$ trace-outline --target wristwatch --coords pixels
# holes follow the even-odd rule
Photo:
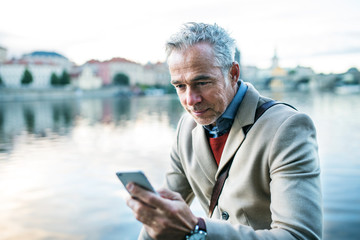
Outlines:
[[[200,218],[199,217],[197,225],[195,226],[194,230],[191,231],[190,234],[186,235],[186,240],[205,240],[207,239],[207,235],[205,222],[204,219]]]

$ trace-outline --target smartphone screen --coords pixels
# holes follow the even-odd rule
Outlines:
[[[152,192],[156,193],[156,192],[145,175],[142,171],[128,171],[126,172],[117,172],[116,174],[117,176],[126,188],[126,185],[131,182],[132,182],[138,185],[143,188]]]

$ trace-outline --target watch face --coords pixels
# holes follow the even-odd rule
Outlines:
[[[189,238],[189,240],[204,240],[206,239],[206,235],[202,233],[198,233],[200,232],[192,234]]]

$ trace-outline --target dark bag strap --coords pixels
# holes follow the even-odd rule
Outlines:
[[[220,195],[226,179],[227,179],[230,168],[233,161],[234,156],[233,156],[230,161],[226,164],[220,173],[216,182],[213,189],[209,209],[209,217],[211,217],[215,208],[218,203],[218,200]],[[250,125],[243,127],[243,132],[244,130],[245,137],[251,128],[255,123],[263,114],[264,112],[273,106],[280,104],[283,104],[288,106],[296,110],[294,107],[288,104],[272,100],[263,104],[256,109],[255,117],[254,119],[254,123]]]

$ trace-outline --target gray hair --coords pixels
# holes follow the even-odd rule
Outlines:
[[[170,38],[166,44],[166,55],[168,59],[173,50],[183,50],[188,48],[198,43],[202,42],[206,42],[212,45],[213,47],[215,58],[216,63],[222,68],[224,75],[227,74],[229,69],[232,65],[234,61],[235,47],[235,40],[231,37],[227,31],[216,24],[212,25],[203,23],[197,23],[191,22],[183,25],[182,29],[177,33],[170,37]]]

